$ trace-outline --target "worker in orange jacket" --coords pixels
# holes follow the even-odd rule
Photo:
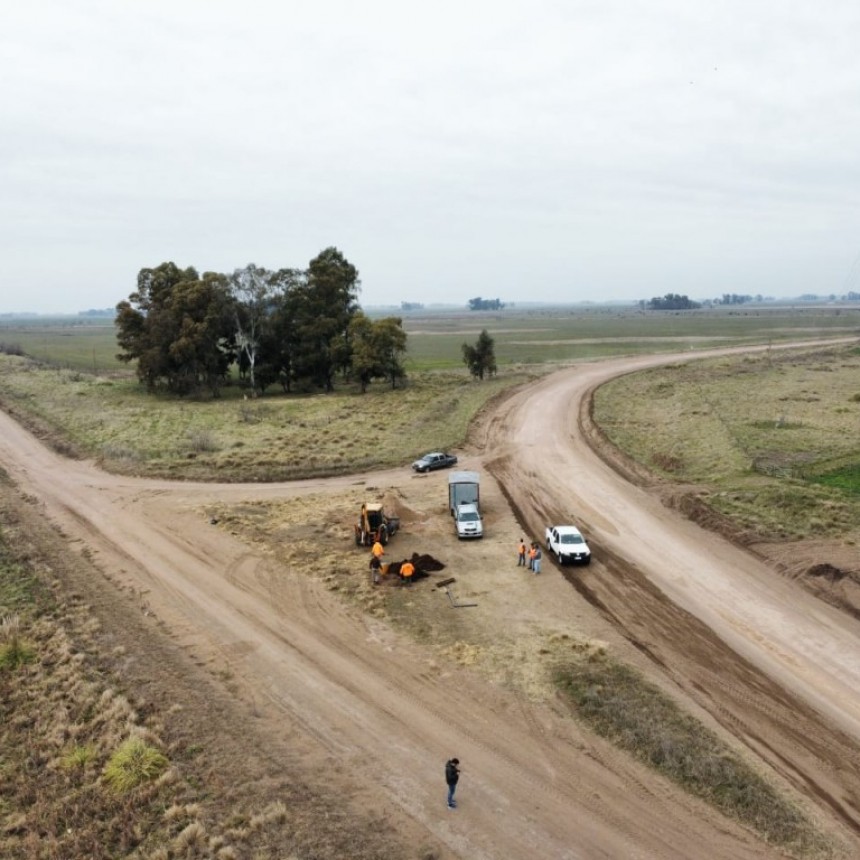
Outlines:
[[[400,567],[400,576],[405,585],[411,585],[413,576],[415,572],[415,566],[408,560],[404,560]]]
[[[518,559],[517,566],[526,566],[526,545],[522,537],[520,540],[518,546]]]
[[[530,548],[528,552],[528,570],[534,570],[534,564],[537,553],[537,544],[533,541]]]
[[[373,545],[371,552],[374,557],[381,561],[383,555],[385,551],[383,546],[380,541],[376,540]]]

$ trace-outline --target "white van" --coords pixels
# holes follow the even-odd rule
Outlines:
[[[473,503],[465,503],[457,505],[455,516],[455,522],[458,539],[473,538],[481,538],[483,534],[482,519],[477,505]]]

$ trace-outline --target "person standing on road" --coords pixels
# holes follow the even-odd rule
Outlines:
[[[526,546],[523,538],[520,538],[518,548],[518,559],[517,566],[526,566]]]
[[[455,757],[448,760],[445,766],[445,775],[448,791],[447,804],[449,808],[456,808],[456,802],[454,796],[459,778],[460,773],[459,766],[459,759]]]
[[[534,543],[534,553],[532,561],[532,569],[534,574],[536,575],[540,573],[542,554],[542,552],[538,543]]]
[[[534,568],[534,562],[537,544],[535,542],[531,542],[530,548],[528,552],[528,568],[531,572]]]

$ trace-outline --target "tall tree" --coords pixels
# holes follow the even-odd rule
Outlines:
[[[402,326],[402,317],[387,317],[374,322],[374,339],[384,378],[390,380],[392,389],[396,388],[398,380],[404,378],[406,374],[402,361],[406,348],[407,335]]]
[[[295,285],[290,294],[298,348],[294,363],[296,375],[307,378],[327,391],[333,390],[334,374],[348,356],[347,350],[349,323],[358,309],[357,298],[360,283],[357,270],[335,247],[328,247],[310,262],[304,282]]]
[[[373,321],[360,311],[355,314],[350,322],[350,341],[352,345],[352,370],[361,387],[361,392],[365,393],[368,386],[374,377],[379,376],[381,372],[373,341]]]
[[[306,282],[306,275],[302,270],[286,268],[280,270],[272,275],[272,312],[263,333],[261,345],[262,365],[259,369],[258,382],[263,387],[278,381],[286,393],[290,393],[292,384],[296,376],[296,357],[299,347],[296,322],[298,301],[296,297],[298,288]]]
[[[402,318],[390,317],[373,321],[359,310],[352,318],[349,328],[349,341],[351,352],[351,369],[360,384],[362,393],[366,392],[368,384],[375,378],[391,380],[392,388],[396,388],[397,381],[406,375],[401,359],[406,349],[406,334],[402,328]]]
[[[162,384],[175,393],[188,395],[204,386],[217,395],[234,356],[231,303],[224,275],[207,272],[201,279],[194,268],[181,269],[171,262],[152,269],[142,269],[138,276],[138,290],[117,305],[118,342],[122,350],[118,358],[126,362],[137,360],[137,376],[151,390]]]
[[[169,345],[175,333],[170,319],[169,304],[173,290],[179,283],[198,280],[199,276],[194,268],[181,269],[172,262],[165,262],[157,267],[141,269],[137,278],[137,290],[130,295],[128,299],[117,303],[117,338],[121,351],[117,356],[120,361],[129,362],[137,360],[137,377],[151,390],[155,388],[159,380],[167,375],[169,368]]]
[[[472,345],[466,343],[462,344],[463,360],[472,375],[482,380],[486,374],[491,376],[495,374],[497,369],[494,351],[494,339],[489,335],[487,330],[483,328],[476,343]]]
[[[257,397],[257,381],[255,376],[257,360],[267,323],[270,319],[273,311],[272,298],[275,276],[273,272],[249,263],[245,268],[235,270],[229,279],[229,288],[234,301],[233,312],[236,345],[247,365],[252,396]]]

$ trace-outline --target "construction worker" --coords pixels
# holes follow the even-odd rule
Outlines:
[[[537,546],[536,542],[532,542],[530,548],[528,552],[528,569],[533,571],[534,567],[534,561],[536,556],[537,550]]]
[[[376,555],[372,555],[369,563],[373,584],[377,586],[380,582],[381,566],[380,560]]]
[[[412,582],[412,578],[415,572],[415,567],[409,560],[405,560],[401,563],[400,570],[400,576],[405,585],[409,586]]]
[[[541,570],[541,566],[542,552],[538,543],[534,543],[534,556],[532,560],[532,570],[535,575],[540,574]]]
[[[384,548],[381,542],[378,540],[374,542],[371,550],[373,557],[377,558],[381,562],[383,556],[385,552]]]
[[[517,566],[526,566],[526,546],[523,538],[520,538],[518,546],[518,559]]]

